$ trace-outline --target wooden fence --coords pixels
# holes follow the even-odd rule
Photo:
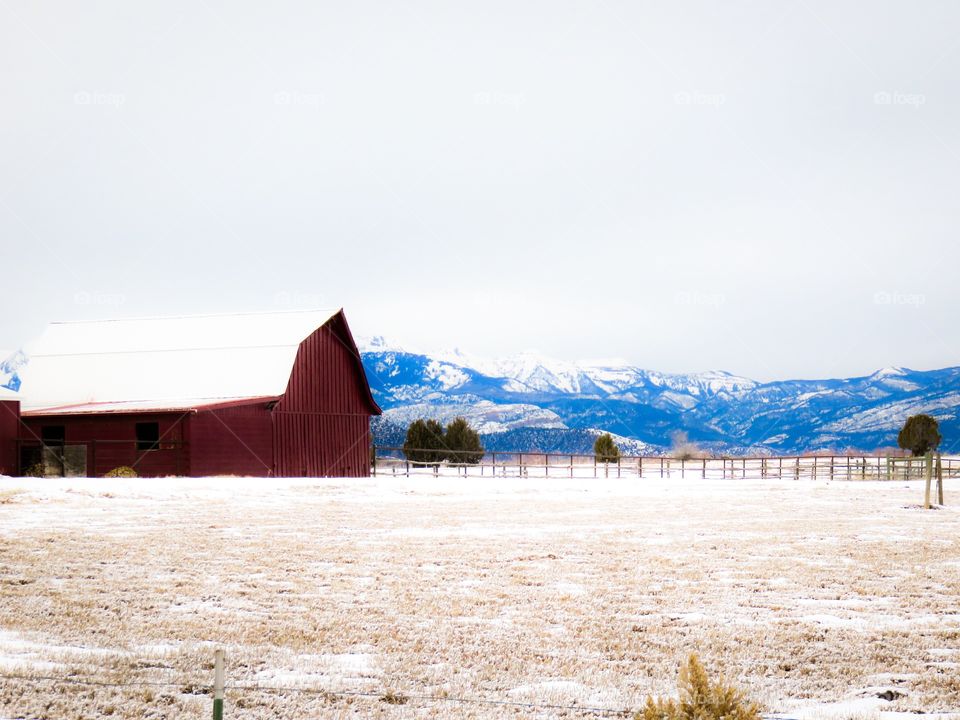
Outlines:
[[[678,458],[660,456],[623,456],[610,463],[598,462],[593,455],[526,452],[485,452],[476,463],[451,464],[445,461],[416,463],[406,459],[400,447],[375,447],[372,475],[376,476],[456,474],[475,477],[658,478],[840,480],[920,480],[925,478],[926,462],[924,457],[908,458],[863,455]],[[960,457],[941,457],[943,477],[960,477]]]

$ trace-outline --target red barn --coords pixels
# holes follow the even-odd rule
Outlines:
[[[362,476],[370,474],[370,417],[381,413],[371,394],[358,351],[342,310],[53,323],[27,353],[29,359],[22,371],[22,419],[18,441],[20,470],[39,469],[44,475],[100,476],[120,466],[130,466],[141,476],[187,475],[306,476]]]
[[[16,440],[19,432],[20,418],[20,404],[18,394],[0,386],[0,475],[15,475],[17,468]]]

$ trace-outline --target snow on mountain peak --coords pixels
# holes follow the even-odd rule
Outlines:
[[[408,352],[400,343],[395,342],[382,335],[374,336],[358,336],[354,338],[361,353]]]
[[[888,366],[890,367],[885,367],[878,370],[871,375],[872,378],[895,377],[901,377],[907,374],[906,368],[895,366]]]
[[[6,388],[15,392],[19,390],[21,383],[19,372],[28,362],[28,357],[21,349],[12,353],[4,353],[0,354],[0,387]]]

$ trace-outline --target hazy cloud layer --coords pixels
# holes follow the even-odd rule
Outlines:
[[[370,3],[38,3],[4,0],[0,4],[0,221],[8,308],[0,325],[0,348],[15,348],[52,319],[343,305],[357,333],[384,334],[419,347],[454,346],[490,356],[533,347],[558,357],[619,356],[645,367],[674,371],[720,368],[759,378],[861,374],[891,363],[921,368],[960,364],[960,343],[956,333],[960,139],[960,6],[950,2]]]

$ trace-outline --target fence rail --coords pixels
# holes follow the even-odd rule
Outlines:
[[[664,456],[622,456],[612,462],[599,462],[594,455],[509,451],[477,453],[477,463],[452,463],[445,461],[414,461],[407,459],[401,447],[376,447],[373,455],[372,472],[373,476],[428,476],[453,471],[465,477],[628,478],[774,479],[843,480],[919,480],[925,478],[926,462],[925,457],[901,457],[861,455],[672,458]],[[960,477],[960,457],[941,457],[943,477]],[[437,451],[424,450],[419,452],[428,453]]]

